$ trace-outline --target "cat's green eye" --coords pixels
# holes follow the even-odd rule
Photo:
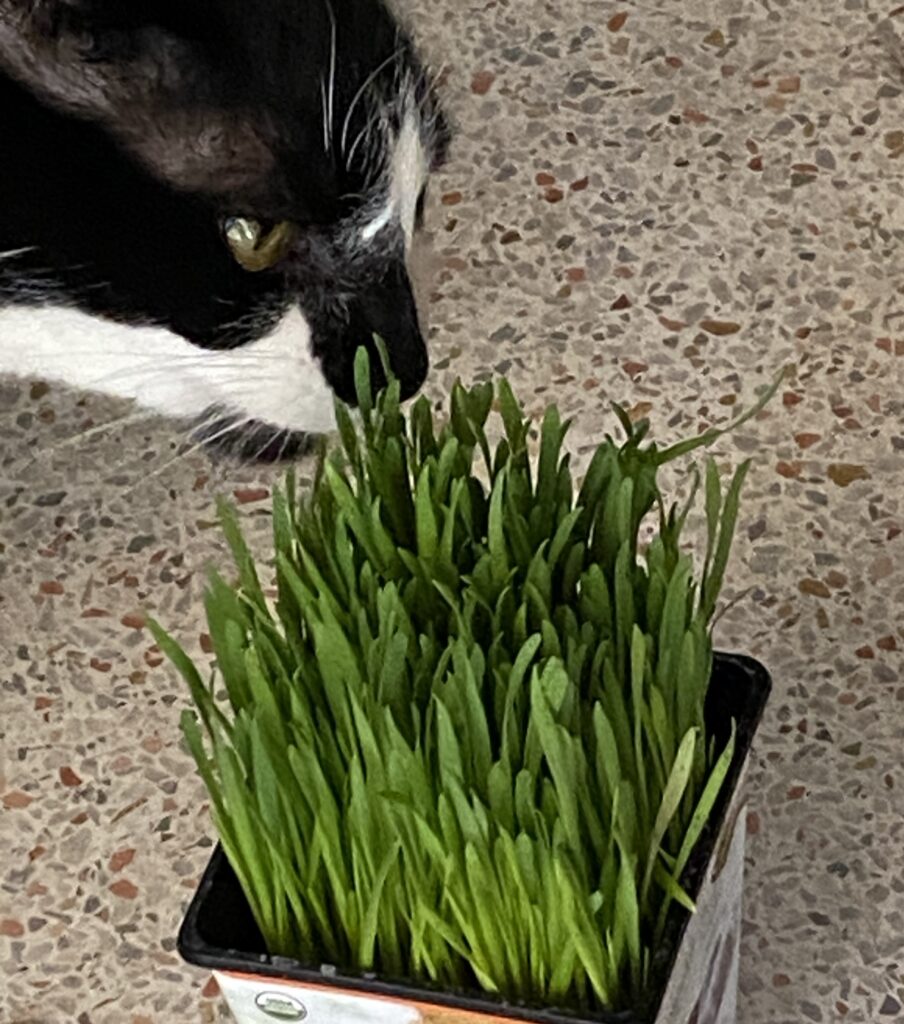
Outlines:
[[[246,270],[256,272],[271,268],[283,259],[289,250],[294,234],[294,229],[289,221],[280,222],[266,232],[258,221],[242,217],[232,217],[224,222],[224,237],[236,261]]]

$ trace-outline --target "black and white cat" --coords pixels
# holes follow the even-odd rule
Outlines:
[[[406,265],[429,174],[443,160],[449,132],[412,42],[382,0],[0,0],[0,373],[37,376],[124,397],[171,416],[197,417],[217,409],[235,428],[252,427],[257,451],[263,424],[280,452],[297,432],[319,432],[331,428],[333,393],[351,400],[353,356],[358,346],[382,335],[406,397],[421,387],[429,364]]]

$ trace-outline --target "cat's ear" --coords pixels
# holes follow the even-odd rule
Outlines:
[[[221,108],[192,43],[151,18],[142,18],[146,6],[138,0],[0,0],[0,66],[44,101],[75,116],[98,123],[158,175],[181,189],[228,193],[250,186],[270,168],[273,158],[263,134],[264,127],[241,110]]]
[[[147,64],[147,57],[129,46],[129,33],[111,23],[98,0],[0,0],[0,65],[43,98],[68,111],[93,118],[103,118],[111,115],[133,89],[132,73],[138,62]],[[114,56],[110,46],[115,39],[119,45],[119,54]]]

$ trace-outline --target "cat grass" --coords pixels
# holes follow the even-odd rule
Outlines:
[[[706,533],[697,568],[683,536],[689,508],[669,505],[660,490],[659,469],[723,434],[717,429],[662,449],[646,440],[648,426],[615,409],[625,439],[604,438],[577,487],[563,445],[568,427],[552,405],[535,431],[506,381],[453,388],[445,424],[437,428],[425,397],[403,412],[396,381],[371,400],[366,356],[357,363],[359,415],[337,405],[340,444],[323,456],[311,491],[301,494],[292,473],[273,497],[276,601],[268,599],[232,506],[222,502],[219,514],[239,572],[236,584],[212,572],[205,607],[218,670],[209,682],[156,622],[154,636],[188,682],[196,710],[183,715],[184,735],[210,796],[215,826],[270,952],[310,965],[495,995],[509,1001],[591,1013],[642,1003],[670,913],[694,907],[681,883],[732,761],[734,739],[719,749],[708,735],[702,712],[713,661],[710,627],[728,560],[747,462],[724,485],[712,460],[703,473]],[[651,522],[654,534],[641,543],[641,525]],[[490,417],[500,441],[487,440]]]

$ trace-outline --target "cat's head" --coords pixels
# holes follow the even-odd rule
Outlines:
[[[428,365],[409,275],[409,256],[429,174],[443,159],[448,134],[432,86],[407,36],[382,0],[0,0],[0,65],[10,89],[0,102],[10,112],[4,130],[16,135],[15,94],[34,104],[21,118],[22,138],[6,139],[1,177],[18,179],[0,186],[0,249],[18,247],[34,256],[17,259],[16,274],[40,266],[46,282],[40,315],[84,316],[135,332],[136,345],[158,345],[162,356],[183,341],[197,355],[182,362],[197,379],[197,405],[221,405],[230,414],[292,430],[322,429],[332,392],[351,400],[353,356],[358,346],[383,336],[406,395],[419,389]],[[0,305],[34,303],[34,284],[19,293],[0,281]],[[254,353],[260,354],[259,377],[280,378],[271,396],[255,382]]]

